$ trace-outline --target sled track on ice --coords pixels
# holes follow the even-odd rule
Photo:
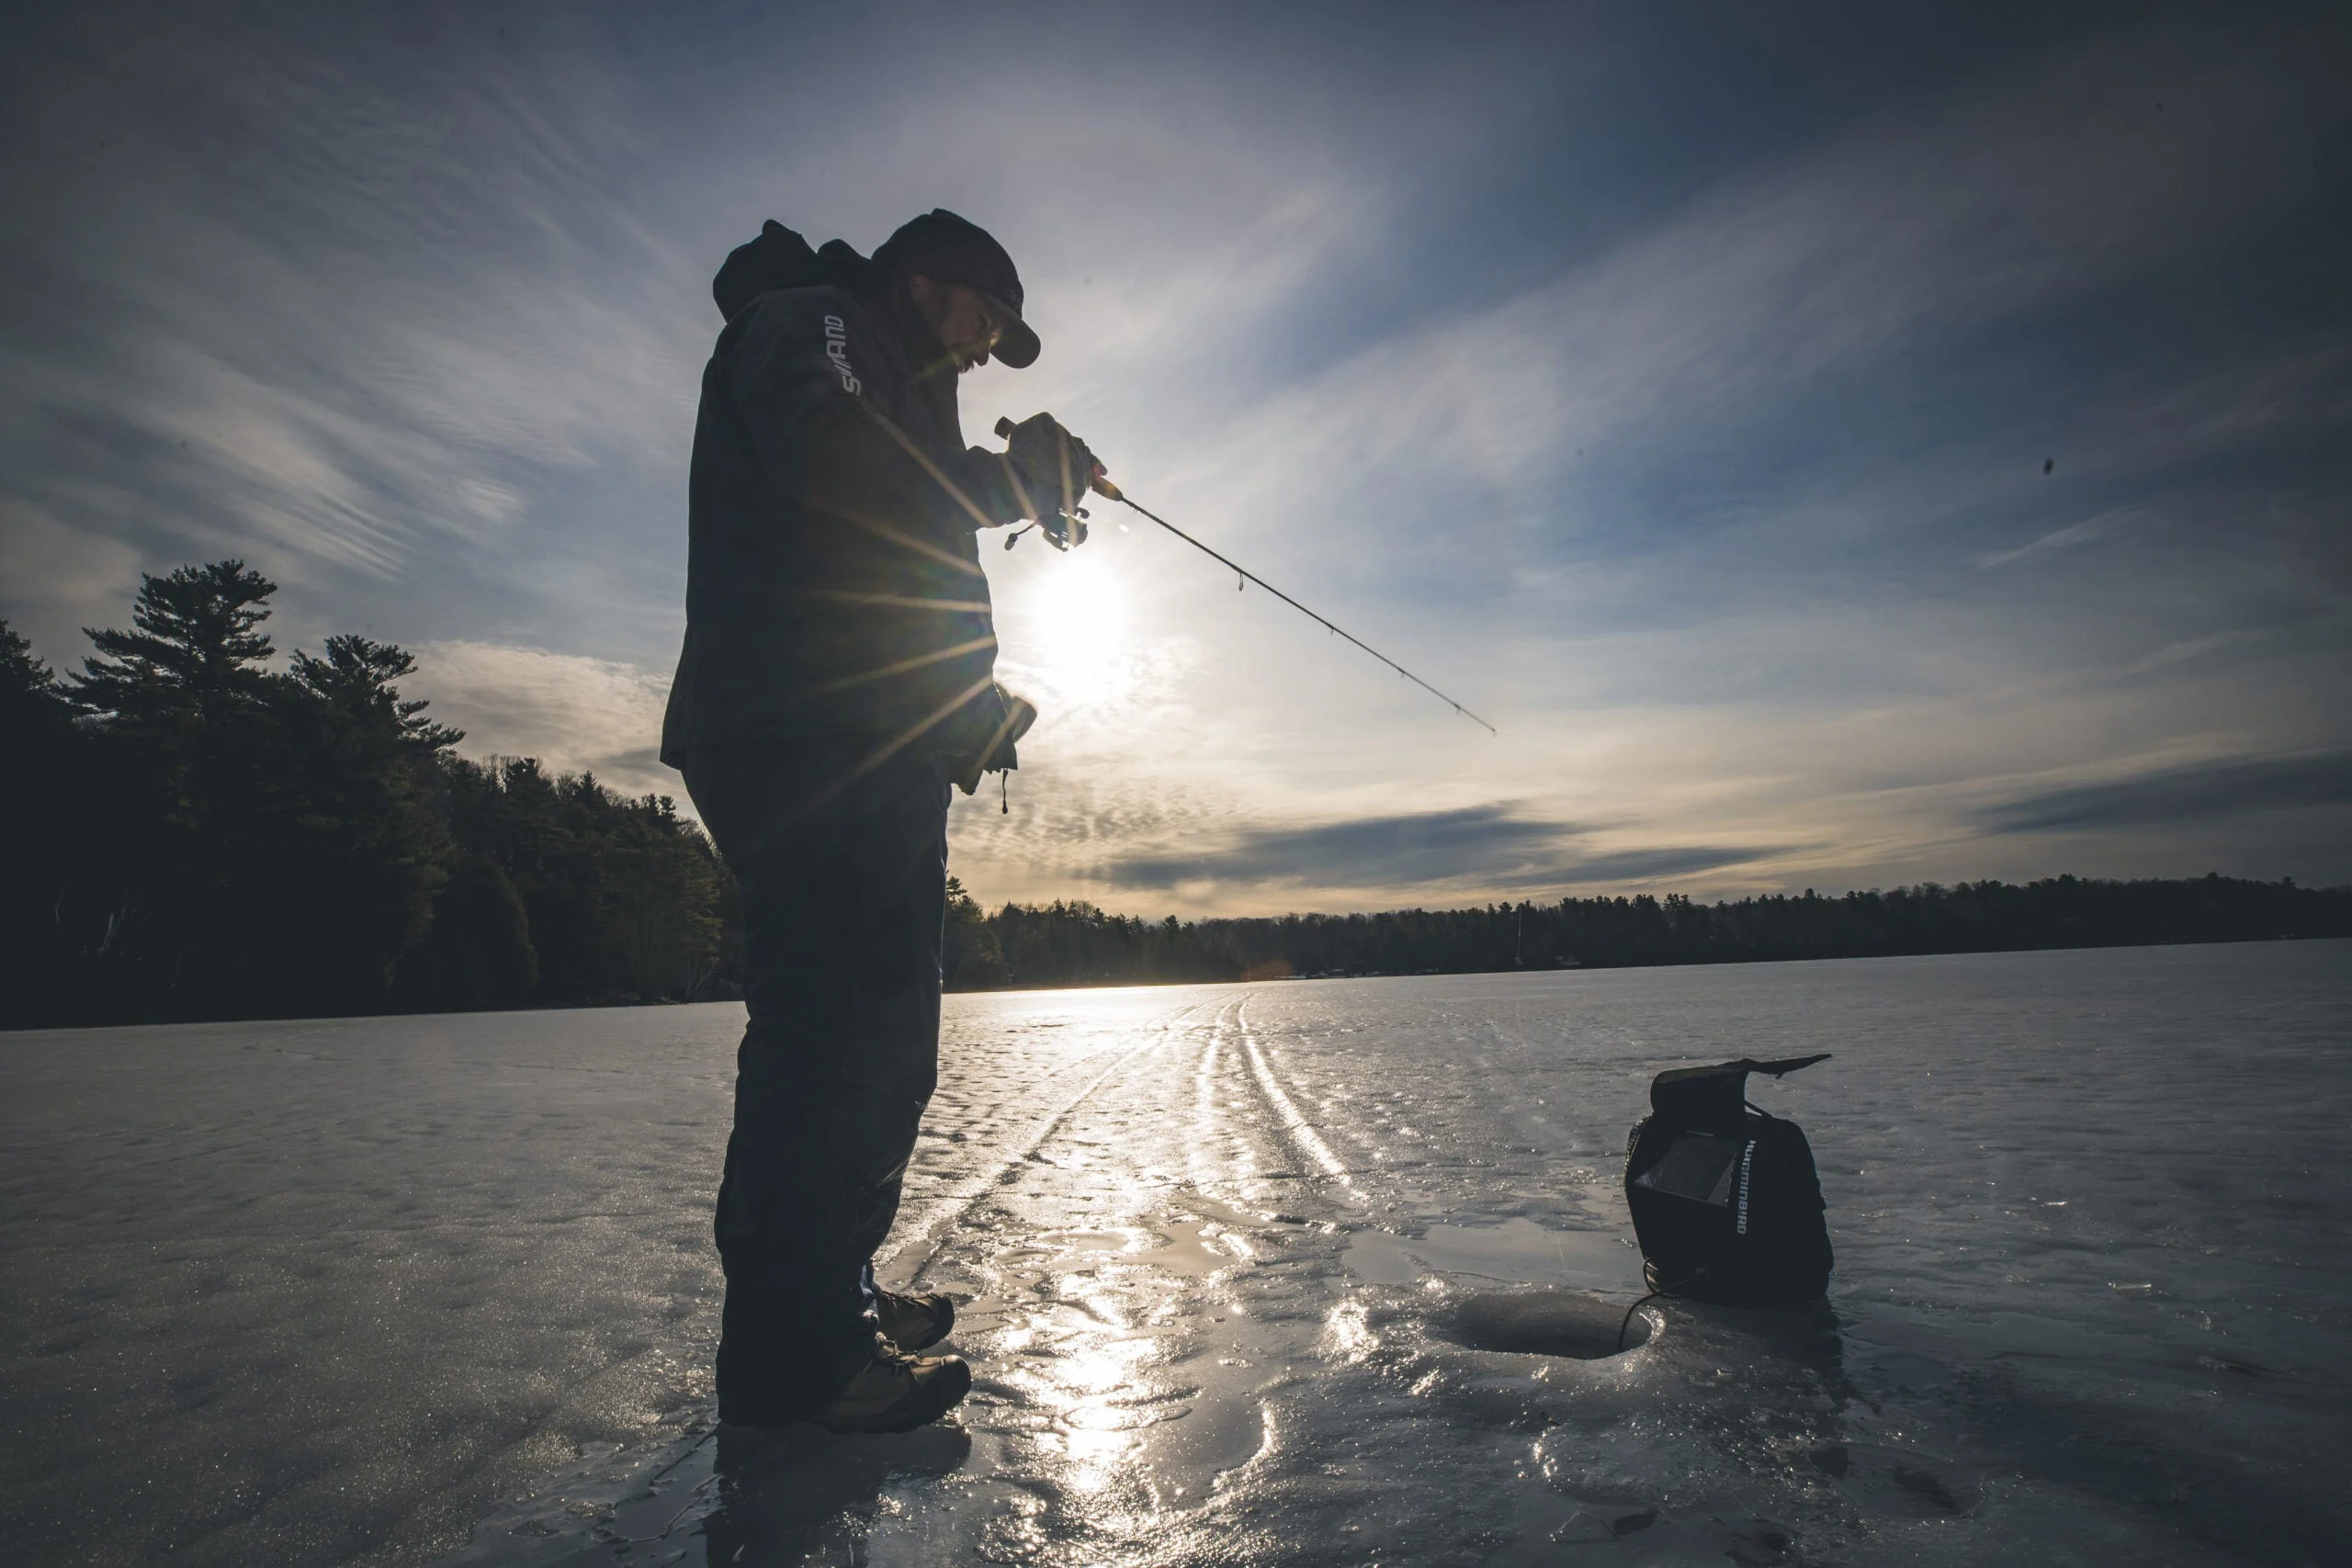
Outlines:
[[[920,1219],[900,1228],[875,1258],[877,1269],[918,1249],[922,1256],[906,1276],[910,1282],[919,1282],[944,1246],[947,1235],[974,1206],[1016,1176],[1022,1165],[1060,1130],[1112,1078],[1163,1050],[1186,1026],[1193,1015],[1215,1004],[1206,1001],[1189,1005],[1161,1022],[1154,1038],[1114,1054],[1114,1059],[1068,1097],[994,1151],[988,1166],[929,1203]]]

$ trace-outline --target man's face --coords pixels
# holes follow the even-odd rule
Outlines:
[[[1003,333],[1007,323],[999,310],[982,295],[967,286],[941,282],[917,275],[908,279],[910,297],[956,364],[958,374],[988,362],[989,355]]]

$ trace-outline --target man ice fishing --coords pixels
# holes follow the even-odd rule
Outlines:
[[[816,250],[776,222],[730,254],[713,284],[725,324],[703,379],[690,481],[687,627],[662,743],[741,888],[748,1013],[715,1230],[727,1282],[717,1382],[722,1422],[760,1427],[808,1419],[837,1432],[906,1430],[936,1418],[969,1390],[970,1371],[958,1357],[916,1355],[945,1338],[955,1314],[946,1296],[883,1292],[871,1276],[936,1077],[948,786],[1015,766],[1014,744],[1035,711],[994,684],[995,635],[975,531],[1028,518],[1059,527],[1097,468],[1090,452],[1044,413],[1015,428],[1006,455],[964,446],[957,412],[957,376],[994,357],[1017,369],[1040,354],[1012,259],[986,231],[943,209],[907,222],[867,259],[837,239]]]

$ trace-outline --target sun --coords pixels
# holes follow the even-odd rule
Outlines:
[[[1120,577],[1108,562],[1079,552],[1043,563],[1044,570],[1026,586],[1014,630],[1017,641],[1008,637],[1007,658],[1043,682],[1049,690],[1040,693],[1069,707],[1109,702],[1124,694],[1133,680],[1127,595]]]

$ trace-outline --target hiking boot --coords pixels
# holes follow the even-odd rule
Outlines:
[[[955,1307],[951,1299],[943,1293],[903,1294],[876,1288],[873,1291],[874,1306],[883,1333],[898,1351],[910,1353],[925,1349],[947,1337],[955,1323]]]
[[[856,1371],[831,1401],[808,1416],[814,1423],[837,1435],[858,1433],[905,1433],[933,1422],[963,1399],[972,1384],[970,1369],[959,1357],[909,1357],[877,1344],[876,1357]]]

